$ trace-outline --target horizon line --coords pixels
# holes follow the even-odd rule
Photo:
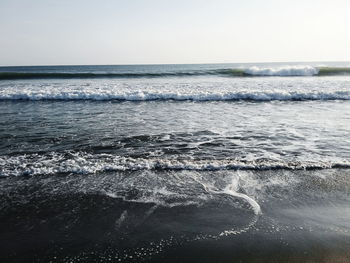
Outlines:
[[[165,65],[163,66],[170,65],[198,65],[219,64],[217,65],[224,64],[265,64],[272,63],[270,64],[289,63],[331,63],[342,62],[340,63],[349,62],[350,64],[350,60],[331,60],[319,61],[313,60],[315,61],[273,61],[251,62],[215,62],[209,63],[211,62],[197,63],[138,63],[134,63],[112,64],[43,64],[31,65],[27,64],[23,65],[0,65],[0,67],[50,67],[79,66],[158,66]]]

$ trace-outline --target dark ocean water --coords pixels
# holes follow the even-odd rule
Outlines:
[[[0,69],[0,262],[276,262],[346,262],[350,261],[350,63],[295,63],[291,64],[240,64],[117,66],[5,67]]]

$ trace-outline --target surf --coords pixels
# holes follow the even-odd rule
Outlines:
[[[259,65],[246,67],[242,66],[235,68],[226,67],[213,69],[184,69],[157,71],[148,70],[132,71],[126,71],[115,69],[111,72],[85,72],[84,70],[80,71],[67,71],[59,67],[54,71],[47,70],[41,71],[42,69],[26,71],[22,68],[18,71],[15,69],[9,70],[9,68],[1,69],[0,67],[0,80],[13,80],[36,79],[88,79],[111,78],[154,78],[177,77],[206,76],[239,77],[264,77],[283,76],[287,77],[310,76],[339,76],[350,75],[350,67],[320,67],[308,65],[297,65],[275,66],[257,66]]]
[[[200,160],[188,160],[161,158],[138,158],[126,157],[113,154],[94,154],[85,152],[67,153],[52,152],[47,154],[23,154],[11,156],[0,156],[0,177],[17,176],[23,176],[63,174],[95,174],[99,173],[120,171],[124,172],[131,171],[212,171],[239,170],[251,170],[255,171],[274,170],[318,170],[340,168],[350,168],[350,161],[340,159],[336,161],[332,160],[306,160],[300,161],[278,160],[268,159],[262,160],[258,158],[249,161],[237,158],[235,159],[211,160],[206,159]]]

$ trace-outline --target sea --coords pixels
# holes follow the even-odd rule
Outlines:
[[[155,65],[43,66],[0,67],[0,262],[255,262],[350,262],[350,62]]]

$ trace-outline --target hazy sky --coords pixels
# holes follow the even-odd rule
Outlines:
[[[350,0],[207,0],[94,0],[0,0],[0,65],[99,64],[185,63],[238,62],[307,61],[325,61],[350,60]]]

